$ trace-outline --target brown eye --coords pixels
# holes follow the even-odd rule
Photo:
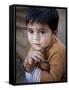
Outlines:
[[[29,29],[28,31],[29,33],[33,33],[33,30]]]
[[[47,32],[43,31],[40,31],[41,34],[45,34]]]

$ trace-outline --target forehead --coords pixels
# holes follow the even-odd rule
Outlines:
[[[43,29],[41,30],[49,28],[47,24],[43,24],[45,25],[38,23],[32,23],[34,24],[29,23],[27,27],[27,28],[31,29],[35,29],[38,30]]]

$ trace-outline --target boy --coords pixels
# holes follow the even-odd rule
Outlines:
[[[28,39],[31,45],[31,48],[28,54],[28,55],[24,61],[24,64],[23,64],[26,70],[25,74],[27,82],[29,83],[38,82],[45,82],[62,81],[64,79],[64,75],[66,70],[65,71],[66,67],[65,69],[66,63],[66,59],[65,54],[66,54],[64,45],[63,44],[58,38],[57,35],[57,31],[59,18],[57,10],[54,8],[42,8],[30,7],[27,14],[26,18],[26,22],[28,33]]]

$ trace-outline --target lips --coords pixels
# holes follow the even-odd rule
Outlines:
[[[33,43],[33,45],[39,45],[41,44]]]
[[[32,46],[34,49],[39,51],[43,48],[41,48],[41,44],[37,43],[33,43]]]

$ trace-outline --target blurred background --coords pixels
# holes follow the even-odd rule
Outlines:
[[[27,38],[26,26],[25,21],[25,16],[27,12],[27,9],[28,7],[17,6],[16,9],[16,83],[26,83],[25,75],[24,70],[25,72],[23,65],[22,66],[23,62],[23,61],[27,55],[28,51],[30,46]],[[57,9],[59,16],[58,32],[58,36],[65,45],[66,47],[66,9]]]

